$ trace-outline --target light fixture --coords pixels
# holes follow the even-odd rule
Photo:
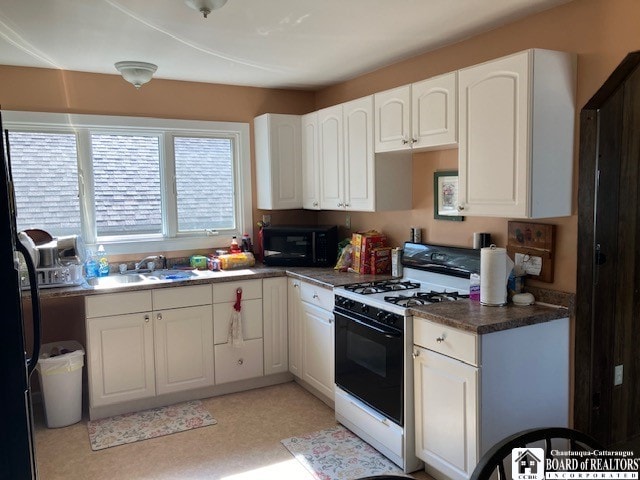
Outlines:
[[[157,66],[151,63],[135,61],[122,61],[115,64],[115,68],[120,72],[124,79],[134,85],[138,89],[144,84],[150,81],[153,75],[157,71]]]
[[[224,6],[227,2],[227,0],[186,0],[185,3],[191,8],[202,13],[205,19],[213,10],[219,9]]]

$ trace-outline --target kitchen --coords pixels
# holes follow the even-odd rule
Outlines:
[[[533,47],[573,52],[578,55],[576,108],[580,108],[594,93],[628,52],[639,49],[640,39],[632,21],[638,14],[636,2],[617,0],[613,2],[579,0],[551,9],[473,37],[316,91],[273,89],[199,83],[186,83],[156,78],[137,91],[116,75],[105,75],[59,70],[4,66],[0,68],[3,88],[0,99],[4,110],[62,112],[242,122],[252,123],[253,119],[263,113],[303,114],[350,100],[435,76]],[[471,246],[473,231],[490,231],[495,244],[506,245],[507,218],[466,216],[464,222],[445,222],[434,219],[432,180],[434,171],[457,169],[457,149],[414,153],[411,172],[413,197],[411,208],[401,211],[371,213],[297,210],[292,211],[260,210],[254,205],[251,218],[258,221],[264,214],[271,215],[271,223],[332,224],[344,226],[348,214],[352,227],[344,233],[374,228],[384,232],[394,244],[403,244],[410,224],[424,227],[424,240],[436,244]],[[532,285],[562,292],[576,292],[577,246],[577,215],[548,220],[557,227],[555,275],[554,283]],[[84,333],[77,331],[84,315],[82,303],[54,299],[45,303],[45,334],[74,338],[82,337]],[[577,209],[577,180],[574,180],[573,209]],[[574,179],[577,179],[577,149],[575,149]],[[132,254],[124,260],[139,260],[143,255]],[[47,322],[47,315],[58,320]]]

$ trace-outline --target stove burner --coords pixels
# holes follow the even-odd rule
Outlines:
[[[384,300],[389,303],[404,307],[408,307],[420,305],[425,305],[445,301],[455,301],[461,299],[469,298],[469,295],[465,294],[461,294],[456,291],[448,292],[446,290],[443,292],[438,292],[434,291],[426,292],[416,292],[409,296],[400,294],[392,296],[385,296]]]
[[[379,293],[383,293],[393,291],[398,291],[421,288],[419,283],[406,280],[382,280],[384,281],[368,282],[359,283],[345,286],[345,289],[352,292],[365,295]]]

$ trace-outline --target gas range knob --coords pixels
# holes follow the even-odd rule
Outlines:
[[[362,305],[361,303],[360,311],[363,313],[368,313],[369,311],[369,307],[368,305],[363,303]]]

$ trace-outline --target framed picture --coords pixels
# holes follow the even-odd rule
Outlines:
[[[441,171],[434,173],[434,218],[440,220],[461,221],[465,218],[459,214],[458,205],[458,171]]]

